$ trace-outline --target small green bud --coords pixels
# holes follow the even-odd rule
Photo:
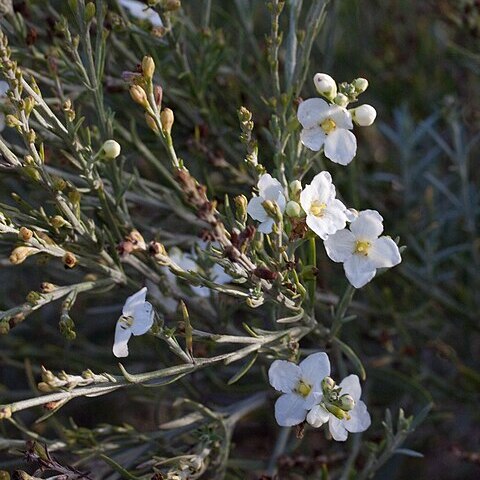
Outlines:
[[[248,201],[245,195],[239,195],[233,200],[235,201],[236,209],[236,214],[237,218],[241,223],[245,223],[247,219],[247,211]]]
[[[298,180],[294,180],[289,184],[290,198],[292,200],[298,201],[300,197],[300,194],[302,190],[302,185],[300,181]]]
[[[148,81],[151,81],[155,71],[155,64],[153,58],[149,56],[145,56],[142,61],[142,70],[144,78]]]
[[[339,406],[345,411],[351,411],[355,406],[355,402],[352,396],[348,394],[345,394],[340,397],[339,402]]]
[[[323,393],[324,392],[329,392],[331,391],[335,388],[336,384],[334,380],[330,377],[326,377],[322,380],[321,384]]]
[[[85,20],[88,24],[93,19],[96,13],[96,8],[94,3],[92,1],[91,3],[87,3],[85,7]]]
[[[349,415],[343,410],[339,407],[331,404],[327,404],[325,405],[327,409],[330,413],[331,413],[337,418],[341,420],[350,418],[349,417]]]
[[[348,105],[349,101],[348,97],[342,93],[338,93],[334,99],[334,103],[340,106],[341,107],[345,107]]]
[[[289,201],[286,206],[286,207],[285,211],[287,216],[292,217],[298,217],[301,215],[301,211],[302,211],[301,207],[297,202],[293,201]]]

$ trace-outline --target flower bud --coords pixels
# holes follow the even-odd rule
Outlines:
[[[145,112],[145,119],[148,126],[153,132],[158,133],[159,131],[159,129],[155,120],[148,112]]]
[[[77,264],[78,262],[74,254],[70,252],[66,252],[64,256],[63,257],[64,266],[69,269],[70,269],[74,268]]]
[[[299,200],[301,191],[302,191],[302,185],[300,181],[298,180],[294,180],[289,184],[290,198],[295,201]]]
[[[92,1],[91,3],[87,3],[85,6],[85,20],[87,23],[91,21],[94,17],[96,13],[96,8],[94,3]]]
[[[301,207],[297,202],[293,201],[289,201],[286,206],[286,207],[285,211],[287,216],[292,217],[299,217],[301,214]]]
[[[153,58],[149,56],[145,56],[142,61],[142,70],[144,78],[148,81],[151,81],[155,70],[155,64]]]
[[[163,5],[162,5],[165,11],[174,11],[178,10],[181,6],[181,0],[163,0]]]
[[[282,213],[277,203],[273,201],[269,200],[265,200],[262,204],[263,207],[269,216],[277,221],[281,221],[282,217]]]
[[[376,112],[375,108],[367,104],[365,104],[351,110],[352,118],[355,123],[360,126],[370,126],[374,121],[376,117]]]
[[[326,377],[321,381],[322,391],[326,392],[330,392],[331,391],[335,388],[336,384],[334,380],[330,377]]]
[[[5,117],[6,125],[11,128],[21,126],[22,124],[14,115],[10,114],[9,114]]]
[[[133,100],[138,104],[146,108],[149,106],[147,97],[146,93],[144,89],[138,85],[132,85],[130,88],[130,94]]]
[[[50,224],[54,227],[59,229],[67,225],[70,226],[69,222],[59,215],[56,215],[50,219]]]
[[[22,240],[22,241],[27,242],[31,239],[33,235],[33,231],[27,228],[22,226],[19,231],[18,237]]]
[[[348,394],[345,394],[340,397],[339,402],[339,406],[345,411],[351,411],[355,406],[355,402],[352,396]]]
[[[332,77],[327,74],[321,73],[317,73],[314,77],[314,83],[318,93],[322,95],[331,100],[336,97],[337,93],[337,87],[336,83]]]
[[[353,81],[353,85],[357,94],[363,93],[368,88],[369,84],[368,80],[364,78],[358,78]]]
[[[117,141],[113,140],[108,140],[103,143],[102,149],[107,159],[114,159],[118,157],[120,155],[121,151],[121,147],[119,143]]]
[[[14,249],[11,253],[9,259],[13,265],[17,265],[22,263],[30,256],[35,254],[41,251],[35,248],[25,246],[21,246]]]
[[[236,214],[237,218],[241,223],[245,223],[247,219],[247,211],[248,201],[245,195],[239,195],[233,200],[235,201],[236,209]]]
[[[163,131],[169,135],[171,134],[172,127],[174,122],[174,114],[172,110],[168,108],[166,108],[161,112],[160,117]]]
[[[339,407],[331,404],[326,404],[326,409],[331,413],[337,418],[341,420],[349,418],[349,415],[343,410]]]
[[[340,106],[341,107],[345,107],[348,105],[349,101],[348,97],[342,93],[338,93],[334,99],[334,103]]]

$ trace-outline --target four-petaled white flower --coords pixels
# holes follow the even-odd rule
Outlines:
[[[318,98],[311,98],[302,102],[299,106],[297,114],[298,119],[303,127],[301,134],[301,142],[308,148],[314,151],[319,151],[323,146],[325,156],[334,162],[343,165],[350,163],[356,154],[357,144],[354,134],[350,131],[353,127],[352,118],[348,111],[344,108],[334,104],[329,104],[325,100]]]
[[[269,174],[265,174],[260,177],[257,186],[259,190],[259,195],[251,199],[248,204],[247,209],[248,214],[255,220],[261,222],[257,231],[267,234],[271,233],[272,231],[275,220],[267,212],[263,205],[266,200],[276,204],[283,215],[286,205],[286,200],[283,188],[279,181],[275,179]]]
[[[306,357],[299,365],[283,360],[277,360],[272,363],[268,372],[270,384],[278,391],[284,393],[277,400],[275,404],[275,416],[277,423],[281,426],[294,426],[304,421],[306,417],[308,410],[312,408],[316,401],[315,393],[321,391],[321,383],[324,378],[330,374],[330,363],[326,353],[320,352]]]
[[[306,418],[308,423],[314,427],[319,427],[328,422],[330,432],[334,440],[339,441],[345,441],[348,436],[348,432],[355,433],[362,432],[368,429],[371,423],[371,419],[364,402],[360,400],[361,394],[361,386],[357,375],[349,375],[339,384],[340,390],[340,395],[349,396],[350,405],[345,410],[341,410],[333,404],[329,404],[329,400],[325,395],[317,394],[317,403],[308,413]],[[342,403],[340,398],[337,403]]]
[[[377,269],[393,267],[401,262],[401,257],[397,244],[388,236],[380,236],[383,230],[383,219],[377,211],[371,210],[366,210],[360,212],[350,225],[350,230],[346,229],[340,230],[329,236],[324,242],[327,254],[335,262],[343,262],[345,273],[350,283],[356,288],[360,288],[373,279]]]
[[[347,220],[347,208],[341,201],[335,198],[336,194],[335,187],[332,182],[331,176],[328,172],[324,171],[315,176],[311,183],[304,188],[300,195],[300,203],[306,214],[306,222],[310,229],[316,233],[321,239],[326,239],[328,235],[345,228]]]
[[[116,325],[113,349],[113,352],[116,357],[124,357],[128,356],[128,341],[132,335],[137,336],[142,335],[149,331],[153,324],[154,311],[152,306],[146,299],[147,288],[145,287],[129,297],[128,297],[122,310],[122,315],[118,320]]]

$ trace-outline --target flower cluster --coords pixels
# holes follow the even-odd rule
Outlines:
[[[304,359],[299,365],[283,360],[275,360],[269,368],[269,380],[271,385],[282,394],[275,403],[275,416],[277,423],[281,426],[289,427],[305,422],[316,428],[328,423],[330,434],[336,441],[346,441],[349,432],[353,433],[362,432],[369,428],[371,420],[364,402],[360,400],[361,394],[361,388],[358,376],[349,374],[338,386],[330,376],[330,363],[327,354],[322,351],[311,355]]]
[[[366,210],[359,213],[352,209],[348,209],[336,196],[336,189],[329,172],[323,171],[315,176],[311,182],[303,188],[299,180],[294,180],[287,191],[278,180],[266,173],[260,177],[257,186],[259,195],[252,197],[248,204],[247,211],[252,218],[260,222],[258,231],[267,235],[275,230],[276,223],[282,220],[284,213],[287,217],[303,219],[308,228],[324,241],[326,251],[331,260],[342,263],[347,279],[356,288],[361,288],[374,278],[378,269],[393,267],[401,262],[400,252],[396,243],[388,236],[380,236],[383,230],[383,217],[375,210]],[[337,85],[329,75],[319,73],[315,75],[314,82],[319,93],[333,103],[328,104],[325,100],[318,98],[310,99],[301,103],[298,110],[298,118],[303,127],[300,135],[302,143],[313,150],[320,150],[323,146],[326,157],[338,163],[345,165],[351,161],[356,151],[356,141],[354,135],[349,131],[353,126],[352,121],[363,126],[372,125],[377,112],[367,104],[348,111],[345,107],[367,88],[368,82],[364,79],[357,79],[351,84],[342,84],[341,88],[344,93],[339,93]]]

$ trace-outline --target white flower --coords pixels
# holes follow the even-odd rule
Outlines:
[[[387,268],[395,266],[401,262],[401,256],[397,245],[390,237],[386,236],[379,237],[383,230],[383,219],[377,211],[371,210],[366,210],[360,212],[350,225],[350,230],[346,229],[340,230],[327,238],[324,243],[328,255],[334,262],[343,262],[344,269],[348,280],[355,288],[360,288],[373,279],[378,268]]]
[[[331,176],[328,172],[324,171],[316,175],[310,184],[305,187],[300,195],[300,203],[306,214],[306,222],[310,229],[316,233],[321,239],[326,239],[329,234],[332,234],[341,229],[345,228],[347,220],[347,210],[345,206],[342,202],[335,198],[336,193]]]
[[[247,209],[248,214],[255,220],[261,222],[257,231],[267,234],[272,232],[274,223],[274,219],[268,214],[263,205],[264,201],[270,201],[276,203],[281,213],[284,212],[286,205],[286,200],[282,186],[279,181],[275,179],[269,174],[265,174],[260,177],[257,186],[259,190],[259,195],[251,199],[248,204]]]
[[[3,101],[6,97],[6,95],[9,89],[9,85],[8,83],[4,81],[0,81],[0,103],[3,103]],[[0,131],[3,131],[5,127],[5,114],[2,112],[0,112]]]
[[[360,400],[361,394],[361,386],[357,375],[349,375],[339,385],[340,389],[339,393],[335,392],[333,401],[329,396],[328,391],[323,395],[317,395],[317,403],[308,413],[306,418],[308,423],[314,427],[319,427],[328,422],[329,426],[329,430],[334,440],[339,441],[345,441],[348,436],[348,432],[355,433],[362,432],[369,428],[371,423],[371,419],[364,402]],[[341,409],[335,405],[342,404],[342,400],[341,396],[348,396],[346,402],[343,403],[348,406]]]
[[[144,287],[132,296],[128,297],[122,310],[122,315],[118,320],[116,325],[113,349],[113,352],[116,357],[124,357],[128,356],[128,341],[132,335],[137,336],[145,334],[152,327],[154,314],[153,307],[146,299],[147,288]]]
[[[324,96],[331,100],[336,97],[337,93],[337,86],[335,81],[330,75],[323,73],[316,73],[313,80],[316,88],[319,94]]]
[[[323,146],[325,156],[334,162],[342,165],[346,165],[351,162],[356,153],[357,143],[354,134],[350,131],[353,127],[351,116],[345,108],[333,104],[329,104],[321,98],[312,98],[306,100],[299,105],[297,116],[299,121],[303,127],[301,134],[301,141],[308,148],[314,151],[319,151]]]
[[[349,110],[353,120],[357,125],[362,126],[368,126],[372,125],[375,120],[377,113],[374,107],[368,104],[364,104],[353,109]]]
[[[151,9],[146,7],[145,3],[135,0],[119,0],[120,5],[128,10],[129,10],[130,14],[140,20],[148,20],[153,26],[162,28],[163,24],[160,17],[155,11]]]
[[[277,400],[275,404],[275,416],[277,423],[281,426],[291,426],[296,425],[305,420],[308,410],[316,403],[316,397],[314,394],[321,391],[321,384],[323,379],[330,374],[330,363],[326,353],[320,352],[311,355],[306,358],[298,365],[288,361],[282,360],[277,360],[272,363],[268,372],[270,384],[278,391],[284,393]]]

